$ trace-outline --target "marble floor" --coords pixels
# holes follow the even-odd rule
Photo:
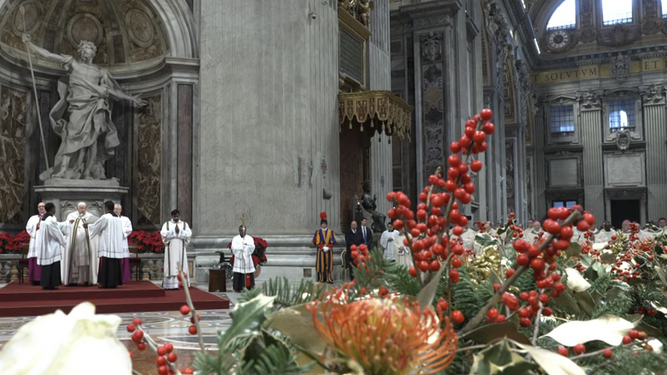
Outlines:
[[[188,334],[188,329],[191,324],[189,318],[181,315],[179,311],[166,311],[160,312],[123,313],[118,314],[123,320],[118,330],[117,336],[134,355],[134,370],[143,375],[157,375],[156,354],[149,349],[140,352],[131,340],[131,333],[127,332],[126,326],[138,317],[142,319],[144,328],[159,345],[169,342],[175,347],[174,352],[178,355],[177,366],[180,370],[190,366],[194,360],[195,351],[199,351],[198,336]],[[240,293],[228,292],[213,294],[223,295],[230,299],[230,310],[198,310],[201,320],[200,325],[206,346],[211,349],[217,344],[216,332],[225,330],[232,323],[229,313],[236,303]],[[0,318],[0,347],[10,339],[22,325],[34,319],[34,317],[15,317],[13,318]],[[203,290],[208,291],[204,286],[198,286]]]

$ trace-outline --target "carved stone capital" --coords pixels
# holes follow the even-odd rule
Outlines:
[[[651,85],[644,88],[640,88],[643,99],[643,106],[660,105],[665,105],[665,88],[661,85]]]
[[[601,110],[601,99],[599,93],[594,91],[585,91],[577,95],[577,99],[579,100],[580,106],[580,111],[588,111]]]

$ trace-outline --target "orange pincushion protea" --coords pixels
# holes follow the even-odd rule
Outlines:
[[[407,299],[402,301],[390,296],[383,298],[371,298],[349,302],[347,290],[339,290],[324,302],[317,301],[308,306],[317,332],[329,346],[335,349],[341,357],[355,360],[364,370],[365,374],[430,374],[440,371],[448,366],[454,358],[458,340],[447,317],[444,329],[439,328],[443,313],[427,309],[421,310],[418,302],[408,303]],[[316,314],[321,309],[325,322],[320,321]]]

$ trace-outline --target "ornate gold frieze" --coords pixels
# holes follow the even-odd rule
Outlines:
[[[357,129],[372,137],[375,131],[389,135],[396,135],[402,140],[407,137],[409,141],[411,130],[412,108],[402,99],[394,95],[389,91],[383,91],[370,91],[354,93],[342,93],[338,95],[339,103],[339,123],[341,127],[341,132],[345,129]]]

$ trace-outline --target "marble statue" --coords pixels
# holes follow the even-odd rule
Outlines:
[[[50,122],[55,133],[61,138],[62,142],[55,157],[54,166],[40,175],[41,180],[52,178],[98,180],[105,180],[104,162],[113,156],[116,147],[120,144],[115,124],[111,121],[111,110],[109,99],[128,100],[139,106],[143,106],[147,103],[140,98],[125,94],[108,71],[93,64],[96,51],[94,43],[82,40],[77,48],[82,61],[76,61],[72,56],[55,54],[33,44],[28,35],[24,35],[23,39],[27,46],[44,59],[57,63],[68,72],[67,76],[60,79],[58,85],[59,100],[49,114]]]
[[[375,195],[371,196],[371,186],[370,181],[365,181],[363,184],[364,193],[362,197],[360,210],[362,215],[356,215],[362,217],[364,212],[371,216],[371,229],[375,232],[382,232],[386,230],[385,221],[387,215],[383,215],[376,211],[377,207],[376,200],[377,202],[377,197]]]

